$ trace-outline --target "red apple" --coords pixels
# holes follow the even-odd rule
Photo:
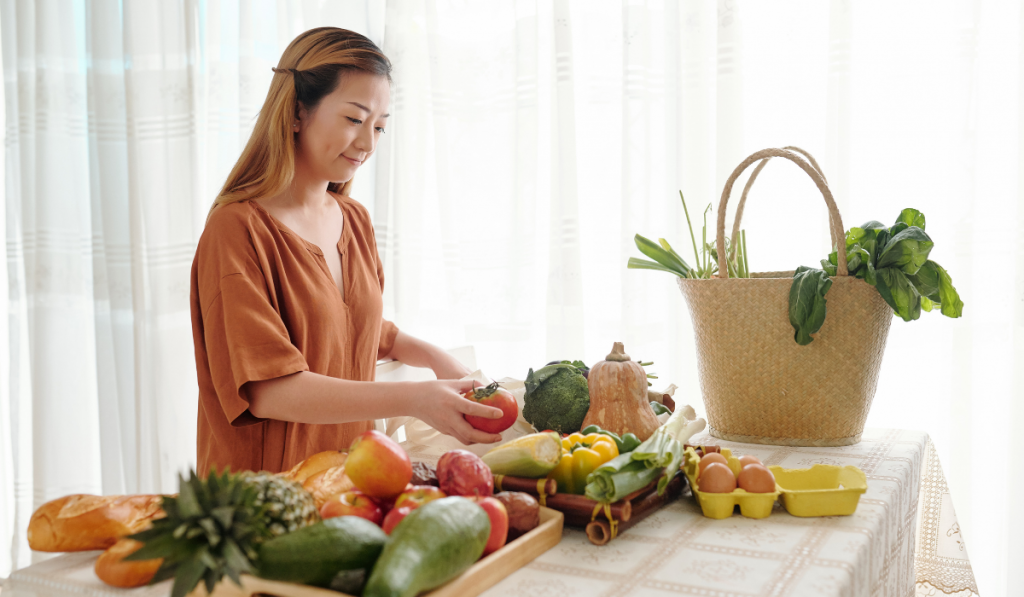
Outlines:
[[[446,497],[446,494],[437,487],[426,485],[428,486],[412,486],[407,488],[406,491],[399,495],[394,504],[395,509],[405,506],[418,507],[428,502],[438,499]]]
[[[492,497],[479,497],[475,498],[470,498],[478,504],[488,514],[491,524],[491,532],[486,545],[483,555],[485,556],[496,551],[505,545],[508,533],[509,523],[507,510],[502,502]]]
[[[375,430],[370,430],[358,436],[351,446],[345,465],[345,472],[358,489],[374,498],[389,498],[399,495],[408,484],[412,476],[412,467],[409,457],[400,445],[384,434]]]
[[[321,509],[321,518],[326,519],[340,516],[351,515],[364,518],[378,525],[382,523],[384,516],[383,510],[372,498],[357,490],[353,490],[341,494],[338,498],[327,501]]]
[[[499,386],[497,382],[484,387],[475,388],[463,394],[464,398],[477,402],[484,405],[498,408],[503,412],[503,416],[497,419],[492,419],[478,416],[464,415],[465,419],[475,428],[490,433],[500,433],[512,426],[518,418],[518,405],[512,394]]]
[[[416,508],[409,506],[395,507],[385,516],[382,524],[382,528],[385,533],[389,535],[396,526],[411,512]]]

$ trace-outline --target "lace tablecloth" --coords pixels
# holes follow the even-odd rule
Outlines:
[[[696,595],[722,597],[746,596],[874,596],[977,595],[977,588],[940,465],[928,435],[918,431],[868,430],[860,444],[842,448],[791,448],[725,442],[701,433],[690,442],[727,446],[739,454],[754,454],[766,464],[800,469],[816,463],[857,466],[866,472],[869,486],[853,516],[796,519],[778,505],[770,518],[755,521],[736,514],[728,520],[705,519],[692,497],[668,505],[606,546],[592,546],[581,531],[567,529],[560,544],[484,594],[488,596],[527,595],[562,597],[605,595]]]
[[[737,515],[725,520],[705,519],[691,497],[672,502],[604,547],[593,546],[581,531],[567,528],[559,544],[485,593],[489,597],[508,595],[579,597],[642,595],[695,595],[712,597],[793,596],[882,596],[977,595],[977,588],[940,465],[928,435],[918,431],[868,430],[860,444],[842,448],[800,448],[761,446],[720,441],[703,434],[692,442],[728,446],[736,453],[757,455],[763,462],[791,468],[807,467],[815,463],[856,465],[866,472],[869,486],[854,515],[848,517],[794,518],[778,506],[768,519],[754,520]],[[170,591],[169,583],[127,591],[106,587],[94,575],[91,567],[98,552],[64,555],[15,572],[5,584],[2,597],[166,597]],[[413,458],[435,460],[440,454],[425,445],[406,445]]]

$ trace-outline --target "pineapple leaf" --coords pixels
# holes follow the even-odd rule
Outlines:
[[[211,513],[212,517],[226,530],[230,530],[232,528],[232,524],[235,513],[235,508],[229,505],[223,505],[212,510]]]
[[[208,476],[206,488],[208,495],[212,497],[214,501],[218,502],[216,506],[222,506],[221,500],[219,499],[221,492],[221,485],[223,482],[222,478],[217,475],[215,471]],[[204,508],[204,510],[208,510],[208,508]],[[205,506],[208,504],[202,504]]]
[[[210,569],[207,572],[204,579],[207,592],[208,595],[212,595],[217,583],[222,576],[218,574],[215,570]]]
[[[207,569],[200,556],[183,563],[177,567],[175,574],[175,580],[172,588],[171,597],[186,597],[198,584],[207,571]],[[199,553],[204,553],[208,550],[204,546]]]
[[[215,547],[220,543],[222,538],[220,529],[212,517],[207,517],[198,521],[199,526],[204,530],[211,547]]]
[[[158,570],[150,582],[150,584],[155,584],[173,578],[177,569],[177,564],[169,564],[165,561]]]
[[[144,546],[123,559],[127,561],[140,561],[159,558],[172,562],[179,561],[196,549],[194,544],[178,540],[167,533],[144,541]],[[137,535],[130,538],[138,540]]]
[[[195,488],[202,485],[194,470],[190,472],[190,479],[187,483],[179,474],[179,496],[177,499],[178,515],[182,518],[190,518],[202,516],[203,512],[196,494]]]
[[[225,559],[227,573],[235,583],[241,586],[239,575],[241,573],[253,573],[253,569],[249,560],[239,547],[232,539],[228,538],[224,542],[223,552]]]

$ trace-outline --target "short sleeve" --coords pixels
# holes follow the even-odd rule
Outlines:
[[[381,322],[380,337],[378,347],[377,360],[386,359],[393,349],[399,330],[393,322],[382,318]],[[384,288],[384,268],[378,252],[375,236],[375,232],[367,211],[367,223],[370,231],[372,242],[373,255],[376,265],[376,271],[382,295]]]
[[[196,354],[205,356],[205,363],[196,363],[201,367],[206,366],[218,401],[232,427],[248,425],[261,421],[249,412],[248,396],[242,388],[246,383],[277,378],[309,369],[306,359],[293,343],[283,320],[272,302],[264,272],[249,222],[249,212],[243,205],[233,204],[214,211],[199,243],[193,275],[193,302],[201,321],[192,323],[202,336],[195,340],[206,345]]]
[[[204,332],[211,375],[220,403],[229,422],[236,427],[260,422],[249,411],[248,396],[241,390],[247,382],[273,379],[309,369],[304,357],[292,342],[283,321],[268,299],[265,291],[244,273],[226,275],[220,282],[220,292],[204,311]]]
[[[393,349],[395,341],[399,331],[396,325],[392,322],[382,318],[381,323],[380,337],[377,355],[377,360],[386,359]]]

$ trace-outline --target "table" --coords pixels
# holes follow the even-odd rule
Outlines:
[[[844,448],[791,448],[723,442],[702,433],[691,442],[730,447],[735,454],[754,454],[766,464],[798,469],[817,463],[858,466],[866,472],[869,488],[851,517],[794,518],[778,506],[769,519],[751,520],[737,514],[726,520],[705,519],[691,497],[672,502],[604,547],[591,545],[582,531],[566,528],[561,543],[483,594],[489,597],[508,595],[579,597],[642,595],[694,595],[710,597],[799,596],[874,596],[977,595],[977,590],[940,465],[928,435],[922,431],[867,430],[861,443]],[[92,562],[98,551],[64,555],[15,572],[4,586],[3,597],[167,597],[169,583],[127,591],[104,586],[92,573]],[[432,457],[425,448],[410,448],[410,455]]]
[[[737,455],[753,454],[766,464],[801,469],[815,463],[858,466],[867,473],[868,489],[851,517],[793,518],[779,505],[768,519],[754,520],[735,514],[728,520],[705,519],[692,497],[669,504],[604,547],[591,545],[582,531],[567,529],[560,544],[483,594],[489,597],[504,595],[530,595],[560,597],[607,595],[694,595],[719,597],[748,596],[842,596],[977,595],[977,589],[934,446],[925,432],[875,429],[866,431],[860,444],[841,448],[796,448],[742,444],[717,440],[704,433],[693,438],[690,443],[727,446]]]

